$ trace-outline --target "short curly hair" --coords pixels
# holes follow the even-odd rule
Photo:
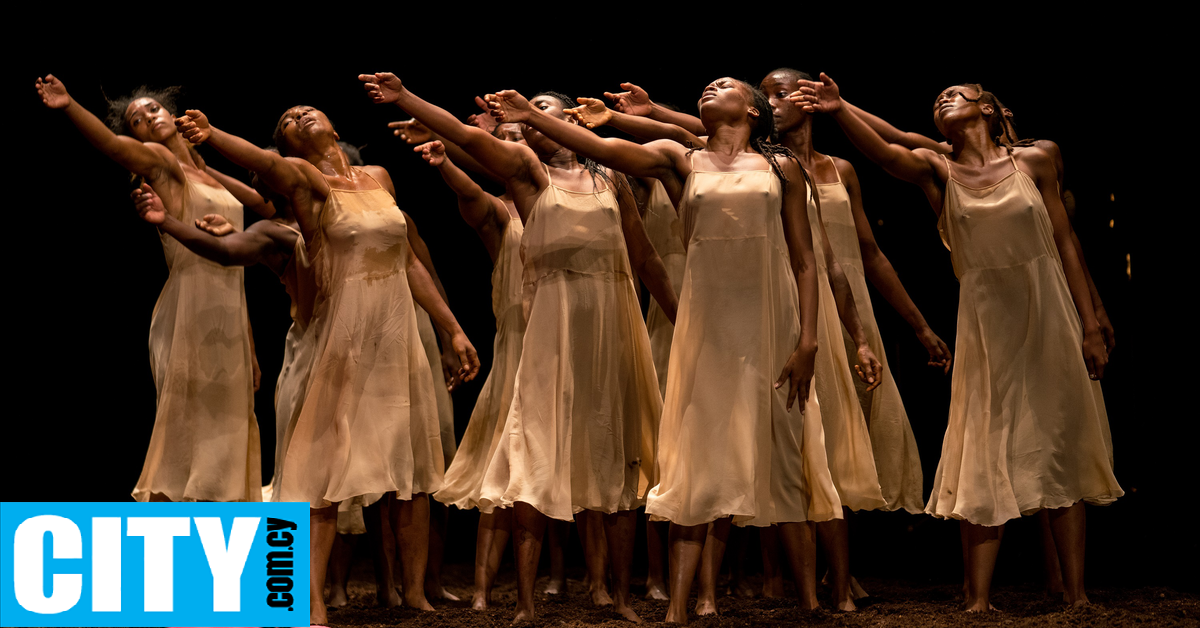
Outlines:
[[[107,100],[108,110],[106,121],[109,126],[115,133],[129,135],[133,135],[126,116],[129,106],[135,101],[142,98],[150,98],[158,103],[174,116],[176,112],[176,99],[183,91],[182,86],[173,86],[157,89],[152,89],[143,84],[127,95],[113,100]]]

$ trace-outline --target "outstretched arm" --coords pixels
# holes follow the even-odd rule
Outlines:
[[[216,237],[197,227],[178,220],[165,212],[161,200],[149,184],[144,184],[130,195],[142,219],[154,225],[178,241],[194,253],[224,266],[250,266],[260,262],[271,252],[275,251],[275,243],[270,237],[254,229],[235,233],[222,237]]]
[[[929,365],[941,367],[948,373],[952,362],[952,355],[948,347],[932,330],[902,284],[895,270],[877,244],[862,206],[860,185],[854,167],[844,160],[837,160],[836,165],[847,190],[854,220],[865,273],[868,279],[912,328],[929,354]]]
[[[264,218],[271,218],[275,215],[276,211],[272,203],[251,187],[240,180],[215,170],[208,166],[205,171],[212,176],[244,206]]]
[[[176,160],[167,148],[159,145],[148,145],[133,138],[115,134],[98,118],[71,98],[62,82],[51,74],[37,80],[35,86],[44,105],[50,108],[63,110],[69,119],[93,146],[131,172],[151,180],[158,180],[168,170],[172,168],[179,170]],[[182,169],[178,173],[182,178]]]
[[[502,235],[508,223],[512,218],[499,199],[485,191],[450,160],[445,151],[442,141],[431,141],[415,148],[429,164],[437,168],[443,179],[457,196],[459,210],[465,222],[474,229],[484,243],[493,262],[497,259]]]
[[[482,166],[505,181],[521,176],[529,177],[541,172],[531,161],[537,161],[531,150],[518,144],[503,141],[478,128],[464,125],[443,109],[420,98],[407,89],[398,77],[390,73],[377,73],[358,76],[372,100],[377,103],[394,103],[427,126],[431,131],[456,144],[479,161]]]
[[[581,97],[576,100],[582,106],[565,110],[567,114],[571,115],[583,126],[591,130],[606,124],[643,140],[669,139],[690,148],[705,147],[706,143],[703,139],[683,128],[674,124],[665,123],[646,117],[631,115],[609,109],[598,99]]]
[[[414,146],[424,145],[432,141],[440,141],[443,145],[448,156],[456,165],[486,177],[493,181],[503,184],[503,180],[487,169],[455,143],[431,131],[416,118],[404,121],[397,121],[388,123],[389,128],[393,129],[393,134]],[[491,119],[490,115],[478,114],[479,118]],[[471,125],[481,129],[485,127]],[[477,97],[477,101],[483,101]]]
[[[896,144],[910,149],[923,148],[942,154],[948,154],[952,152],[952,148],[947,142],[940,142],[918,133],[901,131],[883,119],[843,100],[843,106],[861,119],[887,142],[892,144]]]
[[[612,178],[616,186],[616,195],[621,216],[622,230],[631,262],[637,275],[643,281],[670,321],[674,325],[678,305],[676,293],[672,286],[664,264],[650,242],[641,219],[633,193],[623,175],[614,172]]]
[[[675,125],[687,130],[697,136],[708,134],[698,117],[671,110],[653,103],[645,90],[636,85],[627,82],[621,84],[621,88],[628,91],[616,93],[605,92],[605,96],[614,102],[614,107],[621,112],[636,116],[648,117],[657,121]]]
[[[799,301],[800,335],[798,343],[774,385],[777,390],[786,382],[790,385],[786,408],[790,410],[794,402],[799,399],[802,414],[809,395],[817,348],[816,332],[818,299],[818,275],[813,248],[811,230],[805,205],[808,192],[808,187],[799,165],[791,159],[782,159],[779,163],[789,181],[783,200],[782,217],[785,238],[787,242],[790,263],[797,283]]]

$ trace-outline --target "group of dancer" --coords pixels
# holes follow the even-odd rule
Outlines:
[[[455,446],[447,390],[476,376],[480,361],[451,311],[412,219],[397,207],[391,176],[380,166],[354,166],[329,118],[311,106],[292,107],[276,123],[272,150],[221,131],[199,110],[175,111],[168,94],[141,93],[111,104],[110,127],[76,103],[52,74],[36,82],[45,106],[62,110],[92,144],[146,182],[134,194],[141,217],[159,227],[170,274],[151,320],[150,349],[159,407],[145,467],[133,494],[137,500],[300,501],[312,506],[310,605],[313,625],[328,621],[323,587],[340,515],[368,505],[383,511],[384,544],[401,552],[403,605],[430,610],[426,572],[429,548],[441,543],[429,500],[480,511],[473,606],[485,609],[509,536],[514,540],[518,583],[515,623],[535,618],[534,583],[548,521],[580,521],[593,597],[631,621],[630,573],[639,508],[649,516],[650,590],[670,600],[665,621],[687,624],[692,583],[699,576],[696,614],[717,613],[716,581],[732,525],[761,528],[766,572],[765,593],[782,595],[779,556],[787,558],[802,608],[817,608],[816,544],[825,547],[834,607],[850,611],[862,594],[850,574],[847,518],[852,510],[903,510],[962,521],[965,609],[986,610],[1003,524],[1022,515],[1044,512],[1068,603],[1083,604],[1084,503],[1108,504],[1123,494],[1112,472],[1112,446],[1099,382],[1114,338],[1061,201],[1062,161],[1053,142],[1018,142],[1008,109],[978,85],[953,85],[934,100],[934,120],[946,143],[904,132],[843,100],[834,81],[781,67],[756,86],[722,77],[703,88],[696,118],[654,102],[635,84],[603,100],[501,91],[476,101],[486,111],[463,123],[386,72],[359,76],[372,102],[395,104],[413,119],[393,125],[456,194],[461,217],[475,230],[493,262],[494,359],[461,442]],[[955,357],[930,328],[871,235],[853,166],[813,148],[812,118],[831,115],[863,155],[926,193],[961,285]],[[931,496],[924,500],[918,450],[874,320],[867,279],[912,327],[936,368],[952,371],[950,416]],[[277,273],[292,299],[292,324],[276,389],[277,441],[274,478],[262,488],[257,426],[253,412],[254,363],[240,267],[258,263]],[[250,186],[207,167],[194,147],[205,143],[255,176]],[[590,130],[606,124],[638,139],[603,138]],[[466,171],[503,185],[504,195],[492,196]],[[638,278],[653,298],[645,321],[640,314]],[[267,217],[244,229],[239,204]],[[663,529],[667,521],[668,570],[662,566]]]

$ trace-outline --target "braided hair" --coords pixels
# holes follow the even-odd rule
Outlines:
[[[792,151],[778,142],[771,105],[766,94],[759,89],[744,81],[736,81],[746,88],[751,98],[751,105],[760,112],[752,127],[749,143],[753,150],[766,158],[772,170],[781,181],[781,193],[786,193],[788,179],[777,162],[776,157],[783,157],[795,161],[809,185],[811,184],[808,174]]]
[[[602,179],[612,188],[617,186],[607,173],[605,168],[593,160],[589,158],[577,155],[577,160],[582,164],[592,177],[594,190],[597,176]],[[549,96],[559,101],[563,109],[569,108],[573,102],[571,98],[563,93],[556,91],[547,90],[539,92],[532,97]]]

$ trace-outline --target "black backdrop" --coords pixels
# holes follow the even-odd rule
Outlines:
[[[810,35],[752,43],[746,33],[657,36],[654,28],[579,29],[576,36],[516,43],[517,18],[493,18],[486,27],[401,38],[378,29],[345,29],[330,45],[311,39],[305,52],[271,53],[282,26],[264,24],[213,44],[189,39],[170,48],[117,27],[101,37],[74,37],[64,45],[13,50],[8,60],[10,119],[21,153],[5,162],[13,176],[8,238],[9,406],[1,463],[3,500],[125,500],[138,477],[156,407],[146,345],[149,317],[167,273],[155,229],[139,221],[127,198],[127,173],[88,145],[62,114],[42,107],[32,86],[36,76],[55,72],[81,104],[102,115],[105,95],[116,97],[139,85],[184,85],[181,108],[202,108],[216,125],[264,146],[282,110],[303,103],[325,110],[345,140],[361,147],[365,161],[390,169],[400,202],[421,228],[457,316],[479,351],[486,371],[454,396],[460,437],[491,359],[490,260],[472,231],[457,218],[453,196],[432,171],[384,126],[402,112],[368,102],[355,76],[362,71],[394,71],[417,93],[463,117],[475,111],[472,96],[510,87],[529,95],[543,88],[592,97],[632,80],[657,99],[691,110],[706,83],[725,74],[755,83],[775,66],[786,65],[835,77],[848,100],[907,129],[937,137],[929,110],[934,97],[951,83],[980,82],[1013,109],[1021,136],[1054,139],[1063,149],[1069,187],[1079,200],[1076,224],[1091,270],[1117,329],[1118,345],[1104,382],[1119,479],[1128,494],[1109,508],[1089,508],[1089,577],[1103,582],[1184,584],[1183,569],[1196,558],[1196,542],[1179,515],[1196,475],[1185,463],[1193,413],[1177,412],[1165,373],[1188,365],[1153,367],[1154,319],[1141,308],[1152,301],[1156,252],[1140,228],[1151,207],[1114,146],[1127,129],[1116,130],[1104,89],[1133,68],[1103,30],[1088,36],[1065,27],[1054,37],[1030,36],[971,46],[939,33],[917,48],[919,30],[903,29],[889,38],[854,33],[839,24],[840,36]],[[814,132],[818,150],[847,158],[856,166],[876,237],[935,331],[953,346],[958,286],[925,199],[915,188],[893,180],[857,153],[831,121],[819,119]],[[923,516],[870,513],[853,522],[855,573],[943,579],[958,577],[956,526]],[[928,490],[936,467],[949,401],[949,378],[925,366],[925,353],[903,321],[873,292],[877,320],[920,447]],[[273,274],[259,266],[246,271],[246,288],[264,384],[256,399],[263,449],[263,478],[270,477],[274,440],[272,393],[288,321],[288,298]],[[1036,528],[1024,521],[1010,526],[998,577],[1022,580],[1036,574]],[[454,541],[447,558],[468,562],[474,542],[467,535]],[[242,173],[209,149],[201,149],[211,166],[242,177]],[[360,36],[375,50],[347,55],[340,51]],[[456,514],[452,527],[469,535],[472,518]]]

